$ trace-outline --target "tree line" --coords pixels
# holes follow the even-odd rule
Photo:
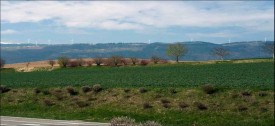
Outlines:
[[[115,55],[108,58],[96,57],[89,61],[84,61],[84,60],[80,58],[75,60],[70,60],[68,57],[64,56],[59,57],[57,61],[53,60],[48,60],[48,64],[53,67],[56,63],[58,63],[60,67],[65,67],[69,66],[72,67],[83,66],[84,64],[87,66],[92,66],[94,63],[96,66],[100,66],[103,64],[110,66],[128,65],[129,64],[135,65],[139,64],[142,65],[146,65],[150,63],[151,62],[155,64],[162,63],[167,63],[168,61],[160,57],[155,55],[150,58],[152,59],[148,60],[142,59],[140,60],[134,57],[126,58],[121,57],[123,56],[117,56]],[[175,43],[173,44],[169,44],[166,50],[166,54],[171,57],[178,63],[180,60],[188,51],[187,47],[184,44],[180,43]],[[220,60],[224,60],[226,56],[230,55],[230,51],[223,47],[216,47],[211,50],[211,54],[215,56],[219,57]],[[274,43],[265,43],[263,47],[262,47],[265,51],[266,53],[271,54],[274,60]],[[1,68],[5,66],[5,61],[1,56],[0,64]],[[28,64],[29,66],[29,61]]]

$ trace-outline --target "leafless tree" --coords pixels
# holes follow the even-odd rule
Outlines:
[[[98,66],[99,66],[103,63],[103,59],[101,57],[97,57],[93,59],[95,64]]]
[[[48,63],[52,68],[56,62],[53,60],[49,60]]]
[[[263,47],[263,49],[264,49],[266,53],[271,54],[272,54],[273,60],[274,58],[274,43],[265,43]]]
[[[217,47],[212,49],[212,54],[216,56],[220,57],[221,60],[224,60],[224,57],[229,55],[230,54],[228,50],[222,47]]]
[[[131,57],[130,59],[133,65],[137,65],[135,64],[138,63],[138,59],[134,57]]]
[[[1,68],[3,68],[5,64],[5,60],[1,58],[0,60],[0,64]]]
[[[120,65],[118,64],[122,62],[121,61],[122,57],[120,56],[111,56],[110,59],[109,57],[107,62],[109,62],[107,64],[111,66],[116,66]]]
[[[67,65],[68,65],[70,61],[68,57],[64,56],[58,58],[58,64],[61,65],[59,66],[64,68],[67,67]]]
[[[157,64],[161,59],[161,58],[157,56],[153,56],[152,55],[151,60],[154,64]]]

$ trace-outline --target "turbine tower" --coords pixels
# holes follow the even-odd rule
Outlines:
[[[28,44],[30,44],[30,39],[28,39]]]
[[[229,38],[228,42],[231,43],[231,40]]]

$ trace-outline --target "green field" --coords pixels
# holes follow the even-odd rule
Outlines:
[[[1,115],[32,117],[60,119],[78,119],[88,121],[92,121],[109,122],[113,117],[126,116],[133,118],[138,122],[143,122],[149,120],[153,120],[159,122],[165,126],[189,126],[193,125],[200,126],[237,126],[241,125],[258,126],[269,126],[274,125],[274,65],[272,60],[260,62],[242,63],[223,62],[215,64],[198,63],[167,64],[143,66],[109,67],[102,67],[72,68],[58,69],[51,71],[18,72],[8,69],[1,69],[1,85],[5,85],[13,90],[1,94]],[[82,86],[92,86],[95,84],[99,84],[103,87],[103,91],[97,92],[92,90],[86,93],[82,90]],[[217,90],[212,94],[207,94],[201,87],[206,84],[210,84]],[[79,94],[70,95],[67,89],[69,85]],[[147,90],[145,93],[140,91],[141,87]],[[35,93],[37,90],[41,91]]]
[[[225,88],[238,88],[261,89],[273,89],[274,85],[273,84],[274,77],[272,76],[274,73],[274,67],[273,62],[261,62],[259,63],[240,63],[236,64],[231,63],[209,64],[199,64],[197,65],[187,64],[154,65],[145,67],[141,66],[121,67],[101,67],[79,68],[73,68],[59,69],[52,71],[45,71],[29,72],[25,73],[21,72],[1,72],[1,84],[4,85],[15,88],[26,87],[61,87],[70,85],[79,87],[86,85],[101,84],[104,88],[123,87],[196,87],[205,84],[213,84]]]

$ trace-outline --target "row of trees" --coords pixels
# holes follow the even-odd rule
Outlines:
[[[99,57],[94,58],[93,61],[84,61],[83,59],[71,60],[69,58],[65,57],[59,57],[57,63],[62,67],[66,67],[70,65],[71,67],[82,66],[85,64],[89,66],[93,65],[91,64],[95,64],[98,66],[102,65],[103,63],[110,66],[118,66],[119,64],[126,65],[130,63],[134,65],[139,64],[147,65],[151,60],[154,64],[156,64],[161,61],[164,62],[168,62],[165,60],[161,59],[161,57],[156,56],[152,56],[150,61],[145,60],[138,60],[138,59],[134,57],[128,58],[124,58],[120,56],[111,56],[110,58],[106,59]],[[186,46],[182,44],[178,43],[174,43],[176,44],[172,44],[168,45],[166,52],[167,55],[173,57],[177,63],[178,61],[179,63],[180,58],[184,56],[187,52],[188,50]],[[217,56],[223,61],[226,56],[230,55],[230,51],[222,47],[216,47],[218,48],[213,48],[211,52],[213,56],[214,55]],[[267,43],[262,47],[266,52],[267,53],[272,54],[273,60],[274,58],[274,43]],[[5,64],[5,60],[1,58],[0,63],[1,69]],[[53,67],[56,62],[57,61],[51,60],[47,62]]]

